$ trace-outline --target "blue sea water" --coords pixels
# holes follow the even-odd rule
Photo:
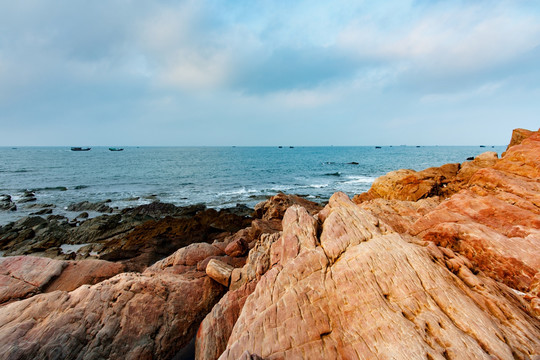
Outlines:
[[[127,147],[123,152],[111,152],[105,147],[95,147],[87,152],[73,152],[67,147],[0,147],[0,194],[9,194],[17,202],[25,189],[35,191],[38,204],[56,204],[55,213],[62,213],[66,205],[86,200],[93,202],[111,199],[111,206],[124,207],[135,206],[157,200],[182,205],[204,203],[210,207],[219,208],[233,206],[239,203],[251,206],[280,191],[304,196],[314,201],[325,202],[335,191],[342,191],[351,196],[368,190],[374,179],[390,171],[403,168],[418,170],[453,162],[462,162],[485,151],[496,151],[500,154],[506,148],[499,146],[482,148],[477,146],[435,146],[417,147],[413,146],[373,147],[271,147]],[[37,209],[26,209],[24,204],[19,204],[16,212],[0,211],[0,225],[24,216]]]

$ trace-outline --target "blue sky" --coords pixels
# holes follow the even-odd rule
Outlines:
[[[299,145],[445,145],[507,144],[513,127],[536,129],[540,126],[540,6],[537,1],[460,1],[394,0],[381,2],[367,1],[227,1],[118,0],[98,1],[60,0],[0,0],[0,145]]]

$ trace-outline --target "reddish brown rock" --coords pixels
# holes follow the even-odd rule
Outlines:
[[[219,359],[239,359],[245,352],[267,359],[298,358],[339,358],[450,359],[471,358],[528,359],[540,355],[540,321],[529,314],[525,303],[506,287],[480,274],[475,275],[466,259],[448,250],[443,251],[434,245],[423,247],[409,242],[350,201],[342,194],[335,194],[316,220],[300,207],[289,207],[284,218],[282,238],[271,246],[273,267],[263,275],[254,292],[248,297],[230,336],[227,348]]]
[[[469,190],[464,190],[443,202],[435,209],[418,220],[410,229],[411,234],[450,248],[466,256],[476,266],[490,276],[518,290],[528,291],[535,275],[540,269],[540,178],[540,132],[535,132],[519,144],[511,147],[504,156],[491,167],[478,170],[470,179],[467,186]]]
[[[67,265],[59,276],[52,281],[44,288],[44,292],[49,292],[58,290],[67,291],[72,291],[84,284],[93,285],[110,278],[125,271],[125,266],[121,264],[101,260],[97,260],[87,259],[89,260],[73,261],[67,261]]]
[[[65,261],[29,256],[17,256],[13,257],[0,258],[0,304],[29,297],[39,293],[60,290],[71,291],[84,284],[95,284],[124,271],[124,265],[98,260]]]
[[[278,194],[263,202],[256,205],[254,213],[256,218],[267,220],[281,220],[287,208],[293,205],[299,205],[305,208],[310,213],[313,215],[320,211],[322,207],[318,204],[295,195],[287,195],[279,192]]]
[[[152,359],[171,358],[193,338],[200,322],[222,295],[225,288],[209,278],[202,272],[196,270],[197,264],[210,255],[221,254],[221,250],[203,242],[179,250],[173,255],[154,264],[141,274],[129,273],[120,274],[94,285],[83,285],[70,292],[58,291],[37,295],[25,300],[14,302],[0,307],[0,352],[4,357],[16,359],[23,358],[41,359],[60,358]]]
[[[228,244],[224,251],[227,255],[234,257],[237,257],[245,255],[249,247],[248,241],[244,238],[243,237],[239,237],[239,238],[235,240]]]

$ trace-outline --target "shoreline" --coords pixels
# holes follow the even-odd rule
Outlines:
[[[76,351],[80,356],[135,359],[140,357],[171,359],[195,338],[195,353],[187,354],[200,360],[279,357],[338,358],[354,354],[372,358],[446,358],[461,354],[472,357],[533,358],[540,353],[540,211],[538,205],[540,186],[540,132],[517,129],[503,158],[489,151],[467,161],[421,170],[394,170],[376,179],[369,190],[351,198],[337,191],[324,206],[295,195],[278,194],[252,208],[244,207],[217,210],[195,205],[184,207],[158,202],[72,224],[54,216],[49,223],[30,218],[18,229],[12,229],[8,241],[23,255],[0,258],[6,293],[0,301],[0,352],[15,356],[16,344],[28,343],[23,356],[59,354],[67,358]],[[69,259],[58,254],[62,244],[83,245]],[[9,335],[31,319],[35,319],[23,335]],[[27,256],[41,253],[51,258]]]

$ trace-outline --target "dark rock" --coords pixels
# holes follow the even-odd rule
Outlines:
[[[67,208],[68,211],[72,211],[76,212],[83,211],[94,211],[104,213],[112,213],[113,209],[106,204],[112,202],[109,199],[101,202],[93,203],[85,201],[69,205]]]
[[[466,160],[470,161],[476,159],[473,157],[468,157]]]
[[[52,214],[52,212],[53,210],[49,208],[44,208],[46,209],[43,209],[33,213],[30,214],[32,215],[41,215]]]

